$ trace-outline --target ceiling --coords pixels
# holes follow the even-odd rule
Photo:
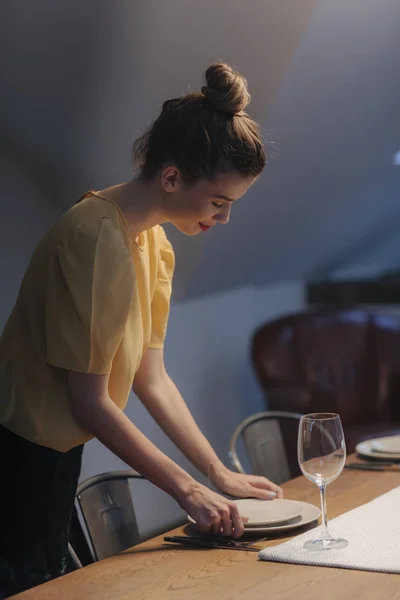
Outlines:
[[[334,276],[339,273],[372,274],[399,267],[400,167],[392,166],[392,157],[400,148],[400,74],[399,65],[400,7],[399,0],[201,0],[83,0],[67,3],[60,0],[2,0],[3,24],[0,39],[2,90],[0,96],[0,142],[62,212],[87,189],[104,187],[130,179],[130,149],[133,141],[156,116],[164,100],[202,86],[202,74],[209,64],[221,59],[238,67],[248,79],[253,99],[248,111],[263,125],[270,157],[268,168],[250,192],[234,208],[229,225],[190,239],[171,229],[167,230],[178,254],[174,297],[181,299],[246,285]]]

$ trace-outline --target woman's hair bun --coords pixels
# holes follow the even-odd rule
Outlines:
[[[234,115],[241,115],[249,103],[251,98],[248,91],[246,79],[237,71],[225,63],[217,63],[212,65],[206,70],[205,75],[206,85],[200,89],[207,100],[214,105],[217,110]]]

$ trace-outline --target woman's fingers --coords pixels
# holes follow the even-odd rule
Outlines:
[[[248,482],[253,486],[253,487],[275,493],[277,498],[283,498],[283,491],[281,487],[268,480],[267,478],[261,477],[256,477]]]
[[[219,516],[218,517],[215,521],[211,527],[211,528],[209,531],[215,535],[221,535],[221,520]]]
[[[244,531],[244,523],[248,521],[247,517],[242,518],[239,513],[239,509],[236,503],[221,496],[199,484],[190,495],[186,497],[186,502],[182,502],[181,506],[186,509],[196,522],[198,529],[204,532],[208,532],[217,535],[240,537]]]
[[[223,535],[230,536],[234,535],[233,534],[233,521],[232,508],[229,506],[227,506],[226,511],[224,511],[223,517],[221,522],[222,524],[223,531]]]
[[[238,538],[242,536],[244,532],[244,523],[242,518],[239,513],[239,511],[236,505],[234,505],[231,512],[231,520],[233,527],[233,537]],[[248,521],[247,517],[246,519],[246,523]]]
[[[242,519],[239,513],[237,506],[234,504],[232,505],[226,505],[225,507],[221,507],[217,514],[208,515],[203,519],[199,519],[197,522],[197,526],[201,531],[211,533],[215,535],[223,535],[229,537],[233,536],[233,537],[237,538],[244,534],[244,522],[248,522],[247,518]]]
[[[244,532],[244,521],[240,515],[237,505],[234,503],[230,503],[228,506],[229,511],[224,512],[221,519],[222,530],[222,534],[226,536],[238,538],[242,536]],[[245,519],[246,523],[248,520],[246,517]]]

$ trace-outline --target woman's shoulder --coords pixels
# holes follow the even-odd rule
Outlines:
[[[105,244],[112,237],[114,244],[121,244],[128,249],[129,245],[129,236],[125,229],[125,225],[120,221],[117,210],[111,203],[100,201],[88,192],[79,202],[75,204],[59,218],[56,224],[55,229],[57,240],[60,244],[65,244],[72,238],[79,240],[83,243],[96,246],[104,241]]]
[[[108,217],[103,215],[101,218],[90,221],[86,219],[80,219],[76,220],[66,219],[57,236],[55,254],[66,278],[70,281],[78,281],[80,276],[94,280],[98,286],[111,284],[112,281],[121,282],[135,279],[135,275],[129,242],[125,240],[119,227]]]

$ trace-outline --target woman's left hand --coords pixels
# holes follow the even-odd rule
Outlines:
[[[226,468],[220,469],[214,469],[211,464],[209,472],[209,476],[210,482],[216,486],[220,492],[239,498],[251,498],[264,499],[283,498],[283,490],[278,486],[265,477],[238,473],[231,471]]]

